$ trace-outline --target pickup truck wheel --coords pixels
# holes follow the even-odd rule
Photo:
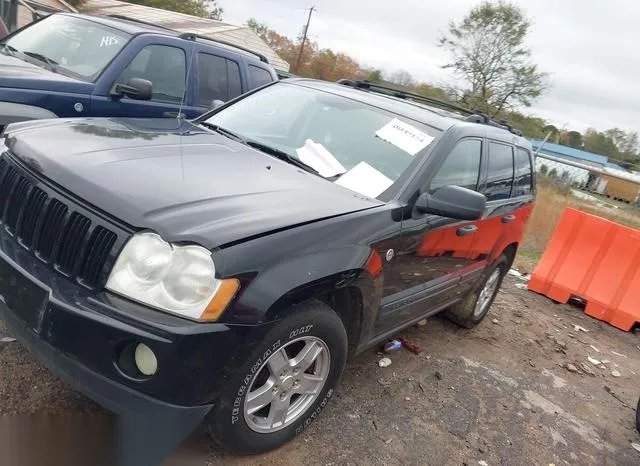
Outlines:
[[[445,316],[450,320],[466,328],[471,328],[481,322],[487,314],[499,290],[505,275],[508,269],[508,262],[506,257],[502,254],[495,262],[489,271],[488,270],[480,284],[468,295],[466,299],[445,312]]]
[[[240,454],[255,454],[273,449],[288,441],[301,432],[316,418],[328,402],[332,395],[344,368],[347,352],[347,334],[340,318],[328,305],[314,301],[297,305],[288,316],[277,322],[258,346],[243,368],[230,379],[208,420],[208,429],[213,438],[225,449]]]

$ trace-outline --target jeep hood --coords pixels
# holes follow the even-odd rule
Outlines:
[[[0,88],[28,89],[32,90],[69,91],[69,85],[78,86],[78,92],[82,89],[87,89],[89,93],[93,85],[90,83],[82,81],[56,73],[31,63],[15,57],[0,54]]]
[[[368,198],[228,138],[183,121],[164,119],[102,119],[41,120],[10,125],[6,132],[6,144],[14,155],[35,171],[78,198],[137,229],[152,229],[169,241],[195,241],[211,249],[256,235],[382,205],[380,201]]]

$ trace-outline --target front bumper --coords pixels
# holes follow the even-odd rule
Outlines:
[[[200,324],[153,310],[105,292],[88,290],[49,269],[20,244],[0,225],[0,318],[16,338],[58,375],[79,391],[119,416],[121,448],[131,447],[120,464],[157,464],[191,432],[212,408],[213,403],[226,381],[245,360],[254,343],[266,330],[266,326],[230,326],[223,324]],[[158,360],[158,372],[149,378],[123,370],[122,362],[124,348],[129,348],[139,342],[144,343],[154,351]],[[143,431],[147,438],[139,437]]]

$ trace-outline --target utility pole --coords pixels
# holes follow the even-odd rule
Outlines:
[[[304,47],[306,40],[310,22],[312,14],[315,10],[315,6],[312,6],[309,11],[308,19],[306,25],[304,29],[303,38],[301,44],[299,53],[296,65],[295,72],[297,74],[299,69]]]

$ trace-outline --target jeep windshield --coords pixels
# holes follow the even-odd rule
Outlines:
[[[14,35],[0,42],[0,52],[16,57],[55,72],[88,81],[94,81],[109,63],[120,51],[130,38],[129,34],[89,20],[63,15],[56,14],[42,20],[18,32]]]
[[[370,197],[377,197],[394,183],[407,169],[417,154],[424,150],[440,134],[438,130],[371,105],[326,91],[301,85],[279,82],[250,95],[219,111],[203,121],[203,125],[229,135],[271,155],[276,150],[302,162],[311,167],[322,176],[343,186]]]

